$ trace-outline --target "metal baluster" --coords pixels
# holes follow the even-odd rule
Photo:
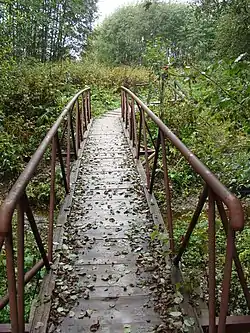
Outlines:
[[[136,158],[139,159],[140,157],[140,147],[141,143],[142,129],[142,112],[143,112],[141,108],[140,108],[138,104],[139,111],[140,113],[139,128],[139,134],[138,141],[137,150],[137,154]]]
[[[89,116],[90,121],[92,117],[91,102],[91,92],[89,89],[87,93],[88,95],[88,104]]]
[[[11,328],[11,332],[14,333],[19,333],[18,317],[17,298],[16,280],[15,277],[14,259],[13,246],[13,242],[12,227],[10,227],[9,233],[7,237],[5,239],[6,261],[7,276],[8,284],[9,300],[10,310]]]
[[[63,158],[61,150],[59,137],[58,135],[58,131],[55,136],[56,140],[57,150],[60,163],[62,175],[64,184],[65,191],[68,195],[69,191],[69,183],[67,181],[66,172],[65,174],[65,169],[64,165]]]
[[[249,309],[250,309],[250,294],[248,288],[248,287],[244,274],[243,270],[237,251],[235,244],[235,240],[233,243],[234,250],[233,251],[233,257],[235,265],[239,280],[241,284],[244,295]],[[217,198],[216,197],[216,202],[217,206],[221,219],[226,235],[228,234],[228,229],[229,223],[223,204],[221,200]]]
[[[229,298],[232,269],[233,250],[233,246],[235,238],[235,232],[232,231],[231,227],[229,227],[228,230],[227,240],[226,255],[224,271],[224,275],[222,285],[222,290],[220,308],[219,320],[218,329],[217,333],[224,333],[225,331],[226,324],[226,320],[228,308]]]
[[[78,154],[77,156],[76,141],[74,131],[73,121],[72,116],[72,109],[69,114],[70,114],[70,120],[71,134],[73,147],[74,157],[75,155],[75,160],[77,160]]]
[[[166,151],[166,147],[164,134],[160,131],[162,150],[162,155],[164,176],[165,192],[167,207],[167,213],[168,229],[169,235],[170,249],[173,253],[174,252],[174,248],[173,229],[173,221],[171,203],[171,197],[170,184],[169,179],[167,162]]]
[[[66,174],[68,189],[69,192],[70,190],[70,155],[71,151],[70,136],[70,119],[70,115],[68,112],[68,120],[67,137],[67,149],[66,166]]]
[[[215,300],[215,288],[216,284],[215,277],[215,204],[214,197],[213,193],[211,189],[209,189],[209,196],[208,219],[208,223],[209,245],[209,265],[208,263],[209,269],[209,333],[215,333],[216,331],[216,326],[215,305],[216,307]]]
[[[155,156],[154,161],[152,173],[151,180],[149,193],[152,194],[153,190],[154,180],[155,180],[155,176],[157,165],[159,153],[160,146],[161,140],[160,134],[160,130],[159,129],[158,134],[156,146]]]
[[[25,327],[24,318],[24,217],[23,200],[21,199],[18,205],[17,212],[18,210],[17,231],[17,269],[18,267],[17,274],[17,289],[18,293],[17,294],[18,316],[18,322],[19,330],[20,332],[24,332]]]
[[[50,268],[50,266],[46,252],[44,248],[42,240],[36,224],[34,216],[32,211],[30,207],[29,201],[27,196],[24,192],[23,199],[24,210],[26,213],[26,215],[29,221],[32,231],[38,247],[43,260],[45,266],[48,271]]]
[[[83,92],[82,97],[82,110],[84,122],[85,130],[87,129],[87,121],[86,114],[85,101],[85,97]]]
[[[182,242],[181,247],[180,247],[177,255],[174,259],[173,261],[175,265],[178,265],[184,252],[188,245],[189,240],[196,225],[205,203],[208,195],[208,189],[207,184],[205,184],[201,194],[195,211],[187,231],[183,241]]]
[[[128,102],[129,104],[128,99],[128,95],[129,94],[125,93],[125,127],[127,130],[128,124],[128,109],[129,107]]]
[[[56,156],[56,140],[54,136],[52,142],[51,171],[51,176],[50,195],[49,214],[49,224],[48,243],[48,258],[50,262],[52,262],[53,254],[53,233],[54,219],[55,199],[55,176]]]
[[[142,127],[143,131],[144,145],[145,154],[146,170],[146,174],[147,186],[148,190],[150,186],[150,176],[149,163],[148,156],[147,139],[147,135],[145,123],[145,117],[143,109],[142,111]]]
[[[80,147],[80,140],[79,125],[79,108],[77,107],[78,105],[77,100],[75,104],[76,112],[76,121],[75,126],[76,142],[76,148],[77,154],[78,156],[78,151]]]

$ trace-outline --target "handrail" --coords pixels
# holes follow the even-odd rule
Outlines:
[[[50,268],[50,264],[53,260],[53,237],[55,205],[55,200],[56,162],[57,156],[60,165],[64,185],[65,193],[68,194],[70,190],[71,150],[73,149],[74,158],[78,159],[78,152],[81,146],[83,139],[83,134],[87,129],[91,119],[91,103],[90,88],[87,87],[76,94],[65,107],[44,138],[27,165],[13,186],[0,208],[0,252],[5,242],[6,260],[6,268],[8,283],[8,293],[0,299],[0,310],[4,308],[9,302],[10,308],[11,330],[14,333],[23,333],[25,324],[24,321],[24,287],[36,274],[44,265],[48,271]],[[47,251],[46,251],[33,214],[26,191],[26,189],[45,153],[51,146],[51,165],[50,188],[49,206]],[[26,214],[41,256],[41,260],[34,264],[31,269],[25,273],[24,260],[24,217]],[[15,260],[13,245],[12,223],[14,211],[17,210],[17,260]],[[61,148],[64,143],[66,156],[65,161],[64,160]],[[61,138],[59,138],[59,127],[63,127]]]
[[[237,250],[235,242],[236,231],[241,231],[244,227],[244,215],[242,206],[240,200],[229,191],[219,180],[180,140],[135,94],[125,87],[121,87],[122,94],[121,99],[121,107],[122,119],[125,125],[125,129],[131,142],[136,159],[139,160],[140,156],[145,157],[141,164],[145,167],[146,181],[146,185],[150,194],[152,194],[156,175],[156,171],[161,149],[162,166],[164,177],[164,187],[167,216],[166,223],[169,239],[170,256],[174,265],[178,266],[183,254],[187,248],[193,232],[199,220],[201,213],[204,208],[206,201],[208,202],[206,209],[208,220],[208,298],[209,317],[201,318],[201,322],[204,328],[209,327],[209,333],[225,333],[227,322],[234,323],[235,329],[239,328],[241,321],[236,315],[232,319],[227,317],[232,269],[232,263],[234,262],[239,281],[249,310],[250,310],[250,294],[247,283]],[[179,151],[196,173],[203,179],[205,183],[192,218],[180,245],[176,248],[174,242],[174,237],[172,201],[172,193],[175,189],[170,187],[170,179],[168,169],[168,165],[166,139],[168,139],[168,143],[174,145]],[[226,237],[226,247],[224,271],[222,282],[222,289],[219,302],[220,307],[218,322],[216,317],[216,218],[216,206]],[[158,136],[156,141],[154,139],[147,121],[151,121],[158,130]],[[250,331],[250,317],[244,317],[244,324]],[[148,148],[148,138],[150,138],[150,144],[154,149]],[[226,205],[228,209],[228,214],[225,209]],[[136,104],[139,112],[136,112]],[[153,158],[152,165],[149,164]]]
[[[85,88],[76,94],[66,106],[41,143],[33,155],[25,168],[11,189],[8,195],[4,201],[0,208],[0,236],[5,236],[8,232],[9,226],[9,222],[12,217],[13,212],[18,200],[19,200],[30,179],[34,173],[45,152],[56,133],[61,123],[65,117],[69,112],[74,105],[79,96],[80,96],[85,92],[90,90],[90,88]]]
[[[191,152],[171,130],[138,98],[135,94],[125,87],[122,86],[122,90],[127,92],[143,109],[148,115],[157,125],[164,134],[174,145],[182,154],[192,167],[204,180],[212,189],[217,196],[225,203],[228,208],[229,212],[230,221],[232,229],[236,231],[244,229],[244,215],[241,203],[239,199],[227,189],[209,169]]]

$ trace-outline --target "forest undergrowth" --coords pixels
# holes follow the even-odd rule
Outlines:
[[[250,251],[249,247],[250,227],[250,63],[249,25],[250,9],[248,0],[221,1],[209,0],[199,0],[190,3],[172,3],[161,0],[142,0],[119,8],[94,27],[98,9],[98,0],[47,1],[44,7],[44,1],[9,0],[0,2],[0,204],[15,181],[25,167],[41,141],[68,101],[81,89],[90,86],[91,90],[93,116],[97,117],[106,111],[120,107],[120,86],[124,85],[137,94],[205,165],[219,178],[221,182],[240,198],[245,212],[245,229],[237,233],[236,244],[248,283],[250,283]],[[177,250],[185,234],[202,186],[202,181],[173,146],[168,144],[168,162],[171,191],[173,197],[174,235]],[[208,271],[208,223],[206,209],[201,215],[181,264],[185,276],[184,287],[192,294],[194,303],[200,295],[207,302]],[[50,189],[50,158],[45,155],[45,160],[26,190],[45,242]],[[226,239],[220,223],[216,215],[216,253],[217,313],[221,299],[220,289],[223,273]],[[233,267],[229,313],[246,314],[247,308],[235,269]],[[32,267],[39,257],[31,229],[25,220],[25,269]],[[31,305],[37,294],[44,270],[25,289],[25,320],[28,321]],[[157,181],[154,191],[164,217],[166,210],[162,165],[160,161],[157,167]],[[4,246],[0,253],[0,296],[7,292],[6,264],[6,254]],[[64,197],[62,175],[58,168],[56,172],[56,204],[58,208]],[[9,306],[0,312],[0,322],[9,322]],[[157,140],[157,128],[148,120],[153,139]],[[166,241],[165,234],[156,228],[152,235]],[[13,217],[13,231],[16,236],[16,216]],[[17,245],[15,235],[14,240],[15,253]]]
[[[246,209],[247,222],[249,211],[249,200],[246,195],[250,185],[249,142],[250,126],[248,118],[249,100],[249,62],[242,58],[208,64],[181,66],[173,64],[159,74],[143,67],[133,67],[127,66],[111,67],[86,60],[85,62],[65,62],[50,64],[27,63],[6,68],[1,77],[2,87],[0,107],[0,148],[2,153],[0,157],[1,183],[2,193],[6,192],[25,166],[40,142],[67,102],[77,91],[86,86],[90,86],[92,91],[92,107],[94,118],[107,111],[120,106],[120,86],[125,85],[137,94],[156,114],[161,115],[164,122],[216,175],[227,187],[238,195],[244,197],[243,204]],[[175,214],[175,239],[177,246],[185,234],[202,182],[184,160],[173,146],[168,146],[169,174],[171,181]],[[188,278],[184,283],[186,288],[195,295],[199,282],[202,281],[202,297],[207,300],[207,217],[202,215],[182,262],[183,271]],[[28,187],[28,195],[37,210],[47,211],[50,190],[49,171],[42,174]],[[250,228],[248,221],[244,231],[237,236],[237,246],[248,280],[250,280],[248,239]],[[239,314],[247,311],[235,271],[233,271],[232,294],[233,303],[230,312]],[[218,287],[222,277],[222,270],[225,257],[221,254],[225,249],[225,238],[218,221],[217,233]],[[164,201],[162,165],[158,165],[156,195],[164,215],[165,207]],[[32,234],[27,233],[28,267],[38,259],[39,255],[33,248]],[[28,317],[31,301],[37,292],[37,279],[29,288],[26,301],[26,320]],[[0,260],[1,277],[5,277],[5,252],[2,250]],[[61,176],[58,172],[57,181],[59,188],[57,199],[58,206],[64,196],[62,189],[60,192]],[[1,321],[8,321],[8,307],[5,312],[1,312]],[[157,137],[156,128],[148,121],[155,141]],[[6,283],[2,283],[1,295],[6,289]]]
[[[133,68],[126,66],[113,68],[93,63],[87,60],[83,62],[65,62],[45,64],[30,62],[9,66],[2,64],[0,79],[1,84],[0,119],[0,204],[15,181],[23,170],[51,126],[69,100],[81,89],[87,86],[91,86],[92,117],[98,117],[107,111],[120,107],[120,86],[124,84],[132,87],[138,84],[143,83],[148,72],[146,69]],[[46,248],[47,239],[48,211],[50,192],[50,157],[45,155],[45,159],[27,188],[27,194],[34,211],[41,235]],[[25,225],[25,271],[29,270],[41,257],[36,246],[32,231],[26,220]],[[42,270],[25,288],[25,318],[27,322],[31,306],[39,291],[39,284],[46,271]],[[6,261],[6,254],[4,248],[0,254],[0,296],[6,295],[7,290]],[[56,171],[56,200],[57,212],[65,195],[61,173],[58,167]],[[0,312],[0,323],[9,322],[9,305]],[[16,217],[14,216],[13,222],[14,250],[17,248]]]
[[[245,229],[236,235],[236,245],[241,263],[248,283],[250,282],[250,266],[248,241],[250,230],[250,164],[249,155],[250,151],[249,94],[249,62],[240,58],[224,61],[219,61],[212,64],[201,64],[194,66],[169,66],[154,83],[150,82],[148,91],[141,92],[142,100],[148,100],[150,107],[156,114],[161,115],[164,122],[181,140],[220,180],[230,190],[241,199],[245,214]],[[167,141],[168,164],[171,187],[174,222],[174,238],[177,251],[186,233],[197,203],[199,194],[202,189],[203,181],[192,169],[174,146]],[[208,228],[207,205],[205,207],[182,259],[181,267],[184,274],[184,282],[182,287],[192,295],[194,305],[200,297],[207,303],[208,299]],[[222,223],[216,214],[216,279],[217,313],[219,309],[222,282],[224,271],[226,247],[226,238]],[[248,309],[235,267],[233,266],[230,299],[229,313],[237,315],[248,314]],[[163,214],[167,220],[164,187],[164,178],[161,160],[158,165],[155,193]],[[157,129],[148,118],[148,123],[155,141],[157,138]],[[165,234],[156,229],[152,237],[159,237],[168,242]]]

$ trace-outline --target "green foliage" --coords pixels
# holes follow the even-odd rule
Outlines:
[[[154,2],[145,8],[145,4],[131,5],[123,7],[118,10],[104,21],[102,25],[97,28],[95,41],[93,41],[92,50],[96,55],[97,59],[105,62],[109,64],[140,64],[143,62],[142,55],[145,51],[148,43],[153,43],[158,38],[162,38],[168,46],[167,53],[170,54],[180,55],[185,51],[180,42],[185,38],[184,28],[188,21],[188,17],[192,10],[188,6],[181,4],[174,4],[170,5],[163,2],[158,3]]]
[[[83,62],[67,62],[51,64],[29,63],[24,63],[20,65],[13,64],[5,69],[0,75],[0,93],[1,97],[0,102],[0,178],[6,178],[18,175],[26,163],[25,161],[30,158],[40,143],[68,100],[79,90],[88,85],[92,87],[92,107],[93,115],[97,116],[109,109],[119,108],[120,100],[119,86],[124,85],[134,87],[136,84],[144,82],[148,76],[148,72],[142,68],[132,68],[128,67],[110,68],[97,63],[93,63],[90,59]]]
[[[143,61],[145,65],[145,66],[149,67],[154,74],[160,78],[163,73],[164,75],[164,66],[166,66],[166,54],[168,53],[169,43],[169,42],[164,40],[161,38],[157,38],[153,41],[148,42],[143,56]]]
[[[49,205],[50,197],[50,175],[49,171],[42,170],[44,171],[37,174],[28,186],[26,191],[30,202],[33,206],[44,209],[46,210]],[[56,169],[55,190],[55,203],[58,208],[63,200],[65,196],[65,190],[63,184],[61,172],[59,168]]]
[[[96,28],[91,40],[91,54],[101,61],[110,64],[143,64],[142,54],[144,54],[149,44],[153,45],[158,39],[162,39],[162,45],[165,45],[165,64],[171,58],[176,63],[210,60],[212,61],[222,57],[236,57],[242,53],[250,53],[249,44],[249,24],[250,14],[248,0],[221,1],[223,2],[201,0],[192,5],[178,4],[168,4],[162,1],[147,1],[141,2],[136,5],[128,5],[119,9],[105,20],[100,26]]]
[[[181,266],[185,280],[184,285],[193,295],[195,297],[200,297],[196,293],[199,289],[196,288],[198,287],[202,289],[204,300],[208,300],[208,274],[207,270],[208,264],[208,223],[206,215],[203,214],[193,232],[187,249],[184,253]],[[216,291],[218,297],[221,294],[221,285],[223,277],[225,261],[225,254],[226,238],[222,223],[218,220],[216,223]],[[229,313],[237,315],[247,314],[248,310],[244,296],[235,267],[233,267],[232,278],[230,290],[230,294]],[[243,232],[239,234],[236,239],[237,248],[246,279],[248,282],[250,278],[249,263],[250,265],[249,256],[248,244],[247,240],[249,236],[250,230],[249,226],[246,226]],[[191,219],[192,214],[188,212],[175,220],[174,237],[177,249],[181,243]],[[217,298],[217,311],[219,311],[219,303],[220,297]]]
[[[250,131],[249,124],[249,88],[250,76],[249,64],[243,55],[232,61],[220,61],[209,66],[202,70],[194,66],[188,66],[181,69],[170,66],[166,83],[164,105],[159,107],[154,105],[150,107],[159,115],[160,109],[164,110],[163,120],[174,132],[220,179],[226,185],[235,191],[243,186],[248,187],[250,183],[249,154],[250,141],[249,136]],[[191,185],[199,179],[174,147],[169,145],[169,173],[176,193],[186,195],[186,191],[192,191],[196,189]],[[181,95],[175,100],[174,82],[177,82],[187,96]],[[180,93],[180,88],[176,88]],[[159,94],[158,89],[155,94]]]
[[[250,52],[249,41],[250,35],[249,26],[250,14],[249,1],[247,0],[222,1],[220,2],[212,0],[209,1],[205,0],[198,0],[196,6],[196,11],[199,17],[203,17],[209,18],[210,21],[214,21],[215,25],[214,27],[215,37],[214,49],[216,50],[216,55],[220,57],[237,57],[241,53]]]
[[[0,162],[1,168],[0,175],[1,177],[13,174],[19,172],[21,169],[22,164],[21,161],[21,157],[23,153],[23,146],[16,142],[15,137],[14,137],[9,134],[3,131],[0,135],[0,152],[1,150],[0,158]]]
[[[250,176],[249,149],[250,145],[249,128],[249,99],[250,65],[244,52],[236,58],[228,60],[220,60],[209,65],[205,63],[181,67],[170,64],[166,81],[167,87],[165,91],[163,120],[168,126],[219,178],[224,184],[237,193],[244,187],[249,188],[250,184]],[[199,193],[201,186],[201,179],[196,175],[177,149],[168,143],[168,166],[173,198],[173,207],[182,213],[174,214],[174,237],[177,251],[186,233],[192,217],[190,210],[193,200],[193,195]],[[192,235],[182,260],[182,268],[184,279],[184,283],[181,287],[193,294],[196,299],[202,294],[206,302],[208,298],[208,226],[207,215],[204,211]],[[217,312],[219,308],[221,287],[225,262],[225,255],[226,237],[220,220],[216,224],[216,276]],[[235,267],[233,266],[230,294],[230,303],[229,313],[237,315],[247,314],[248,311],[242,290]],[[246,198],[246,224],[243,232],[237,234],[236,245],[248,284],[250,279],[248,242],[249,232],[249,202]],[[157,171],[158,179],[156,196],[164,214],[166,208],[165,199],[165,194],[162,190],[164,186],[161,161],[159,162]],[[168,238],[158,230],[154,230],[151,237],[167,242]],[[152,99],[159,97],[159,89],[156,85]],[[159,106],[153,104],[150,108],[159,115]],[[155,64],[155,59],[153,55],[151,63]],[[150,123],[150,129],[155,130],[154,126]]]
[[[41,256],[35,242],[34,236],[31,230],[28,226],[25,226],[25,236],[24,243],[25,241],[24,256],[25,260],[24,262],[25,272],[29,271],[41,258]],[[32,281],[32,282],[25,286],[25,301],[24,299],[25,307],[25,321],[28,322],[31,304],[32,304],[32,301],[37,294],[39,285],[42,278],[44,274],[44,270],[40,270]],[[7,292],[7,286],[6,263],[6,253],[4,247],[0,254],[0,274],[1,278],[0,291],[1,296],[4,296]],[[0,323],[9,323],[10,319],[9,306],[8,304],[4,309],[0,311]],[[15,262],[17,259],[16,255],[17,243],[17,232],[16,219],[14,216],[13,225],[13,233],[14,237],[13,241],[14,249],[14,254]]]
[[[7,45],[9,55],[20,61],[26,58],[34,58],[44,62],[48,60],[58,60],[70,54],[77,53],[85,47],[87,42],[87,37],[90,33],[97,9],[97,0],[90,0],[86,1],[74,0],[68,1],[48,0],[44,1],[38,0],[6,0],[0,2],[0,37],[1,45]]]
[[[120,86],[124,84],[132,87],[139,83],[143,83],[149,72],[142,68],[132,68],[128,67],[110,68],[87,60],[83,62],[66,62],[51,64],[44,64],[33,62],[27,62],[18,65],[13,62],[2,63],[3,69],[0,74],[0,152],[0,177],[3,182],[17,177],[46,134],[68,100],[80,89],[87,85],[91,86],[91,96],[93,117],[98,116],[107,110],[119,107],[120,103]],[[26,189],[29,200],[35,210],[47,209],[50,195],[50,157],[46,155],[39,167],[33,179]],[[33,235],[27,227],[25,233],[25,266],[26,272],[40,257],[35,244]],[[28,322],[31,303],[38,291],[39,281],[41,272],[25,289],[25,318]],[[3,249],[0,254],[0,274],[1,278],[0,289],[0,294],[4,295],[7,290],[6,265],[6,255]],[[65,195],[60,169],[56,169],[56,203],[58,207]],[[0,322],[9,322],[9,306],[0,312]]]

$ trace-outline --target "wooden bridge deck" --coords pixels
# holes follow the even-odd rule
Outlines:
[[[244,212],[241,203],[216,177],[142,101],[127,88],[122,87],[121,109],[122,121],[120,117],[120,110],[110,112],[91,122],[90,88],[83,89],[72,98],[45,137],[7,196],[0,209],[0,250],[5,250],[8,291],[0,300],[0,310],[9,303],[11,324],[0,325],[0,332],[29,333],[101,332],[112,332],[135,333],[146,332],[165,333],[170,331],[195,333],[203,331],[220,332],[250,332],[250,316],[228,316],[232,264],[234,260],[243,293],[249,308],[250,300],[249,288],[237,250],[235,233],[244,228]],[[198,202],[186,233],[177,251],[174,243],[173,226],[172,191],[168,168],[166,140],[175,147],[204,183]],[[193,233],[202,211],[206,211],[208,218],[208,246],[209,250],[208,267],[208,293],[209,317],[206,305],[203,310],[197,303],[194,310],[184,287],[175,292],[176,283],[182,286],[181,275],[178,265]],[[50,147],[51,155],[50,195],[48,223],[47,249],[43,244],[26,190],[43,158]],[[167,209],[167,231],[169,242],[169,251],[176,256],[167,262],[159,239],[155,242],[150,238],[155,224],[164,224],[152,192],[159,160],[161,160],[164,177],[165,202]],[[216,297],[217,266],[215,236],[217,215],[221,220],[225,233],[226,248],[221,300]],[[25,286],[44,265],[48,271],[43,280],[39,297],[30,314],[29,325],[25,325]],[[42,258],[25,272],[25,215],[28,221]],[[54,224],[56,192],[56,168],[60,165],[66,196],[58,217],[58,224]],[[12,225],[15,213],[17,217],[17,261],[14,255]],[[158,137],[154,139],[148,125],[150,120],[158,131]],[[136,159],[133,158],[129,143],[137,147]],[[218,302],[221,308],[216,318]],[[140,157],[144,158],[145,173]],[[73,158],[76,162],[71,169]],[[123,121],[127,130],[123,131]]]
[[[152,332],[161,322],[159,315],[154,310],[151,290],[147,283],[153,273],[147,272],[141,263],[142,259],[148,252],[148,244],[152,230],[153,222],[141,182],[141,178],[134,164],[133,158],[126,138],[123,132],[119,111],[111,111],[101,118],[94,120],[81,158],[75,187],[70,215],[64,227],[63,243],[56,278],[49,320],[48,332],[95,332]]]

